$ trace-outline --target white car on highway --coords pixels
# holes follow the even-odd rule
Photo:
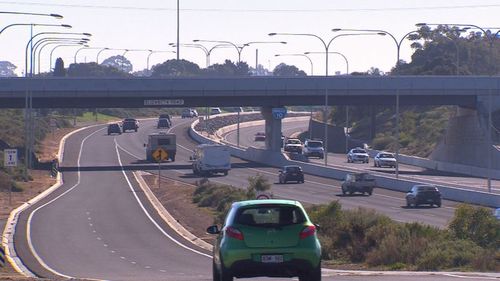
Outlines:
[[[358,147],[350,150],[347,156],[347,162],[350,163],[358,162],[369,163],[369,156],[365,149]]]
[[[385,167],[383,166],[391,167],[395,168],[397,163],[396,159],[392,153],[383,152],[379,152],[374,158],[374,167]]]
[[[323,142],[319,140],[310,140],[308,139],[304,142],[303,153],[306,157],[318,157],[321,159],[325,158],[324,157],[324,153]]]

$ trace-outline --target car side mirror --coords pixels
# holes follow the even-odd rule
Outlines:
[[[212,234],[219,234],[220,232],[220,230],[219,230],[217,225],[213,225],[209,227],[206,230],[207,233]]]
[[[320,231],[321,230],[321,226],[318,224],[314,224],[314,226],[315,226],[317,231]]]
[[[143,147],[146,147],[146,144],[144,142]]]

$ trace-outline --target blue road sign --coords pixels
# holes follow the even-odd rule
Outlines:
[[[274,119],[281,119],[285,118],[287,113],[287,109],[283,107],[279,107],[281,108],[272,108],[272,114]]]

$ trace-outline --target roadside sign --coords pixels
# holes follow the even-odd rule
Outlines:
[[[152,154],[153,158],[158,162],[160,162],[166,160],[168,158],[168,154],[165,150],[161,148],[157,148]]]
[[[184,100],[182,99],[160,99],[158,100],[144,100],[144,106],[180,106],[184,105]]]
[[[272,198],[272,194],[268,192],[258,192],[256,195],[256,199],[259,200],[263,200],[270,199]]]
[[[287,113],[287,109],[283,107],[278,107],[280,108],[272,108],[272,114],[274,119],[281,119],[285,118]]]
[[[18,158],[17,155],[17,149],[4,149],[4,166],[7,167],[16,167]]]

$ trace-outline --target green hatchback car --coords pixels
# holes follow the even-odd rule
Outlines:
[[[233,280],[233,277],[239,278],[260,277],[298,277],[300,281],[314,281],[321,280],[321,246],[317,236],[318,226],[312,223],[308,217],[302,205],[298,201],[268,199],[270,200],[254,200],[234,202],[225,220],[224,226],[220,229],[215,225],[208,227],[206,232],[219,235],[215,242],[213,254],[213,281],[223,281]]]

